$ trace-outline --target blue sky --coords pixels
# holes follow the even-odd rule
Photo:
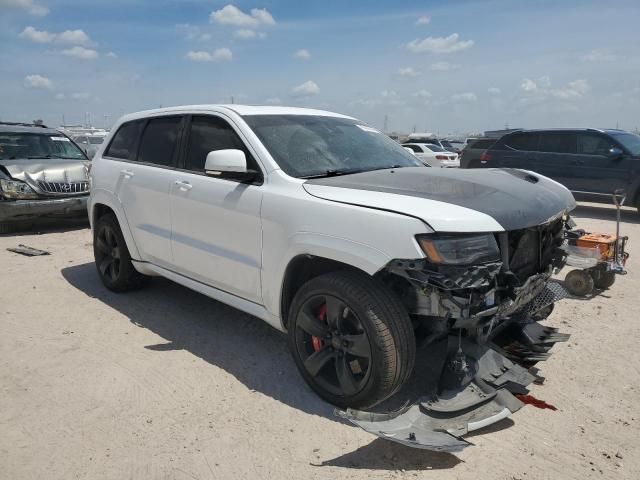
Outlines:
[[[79,0],[0,0],[0,120],[27,120],[42,118],[51,125],[84,122],[88,111],[95,125],[111,124],[121,114],[162,105],[227,102],[311,106],[354,115],[382,129],[386,115],[389,130],[464,133],[504,127],[617,126],[631,130],[640,126],[639,110],[640,102],[640,3],[636,0],[586,1],[543,1],[496,0],[484,1],[318,1],[116,0],[95,3]]]

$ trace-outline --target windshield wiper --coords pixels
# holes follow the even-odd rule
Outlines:
[[[344,175],[359,173],[363,172],[365,170],[357,169],[328,169],[321,173],[307,175],[298,177],[304,179],[323,178]]]
[[[47,155],[27,156],[27,159],[53,159],[51,158],[60,159],[64,159],[69,157],[64,157],[56,155],[48,154]]]

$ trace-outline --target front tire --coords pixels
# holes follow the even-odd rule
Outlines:
[[[339,407],[364,408],[372,406],[386,399],[399,389],[411,374],[415,359],[416,342],[411,322],[406,310],[395,295],[383,285],[361,272],[341,271],[326,274],[315,278],[303,285],[294,297],[290,310],[288,330],[289,342],[296,364],[303,377],[314,391],[325,400]]]
[[[115,215],[110,213],[103,216],[98,219],[95,226],[93,243],[95,263],[101,280],[108,289],[115,292],[122,292],[139,289],[149,281],[150,277],[141,274],[135,270],[124,238]]]

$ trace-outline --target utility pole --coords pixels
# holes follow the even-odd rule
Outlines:
[[[232,94],[231,99],[231,104],[234,104],[234,97]]]
[[[384,119],[384,133],[387,133],[388,131],[388,116],[389,115],[385,114]]]

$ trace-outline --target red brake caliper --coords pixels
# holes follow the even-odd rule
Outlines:
[[[312,346],[315,352],[321,350],[324,345],[322,338],[316,336],[312,336]],[[326,310],[327,308],[326,303],[320,306],[317,313],[317,316],[320,321],[326,322]]]

